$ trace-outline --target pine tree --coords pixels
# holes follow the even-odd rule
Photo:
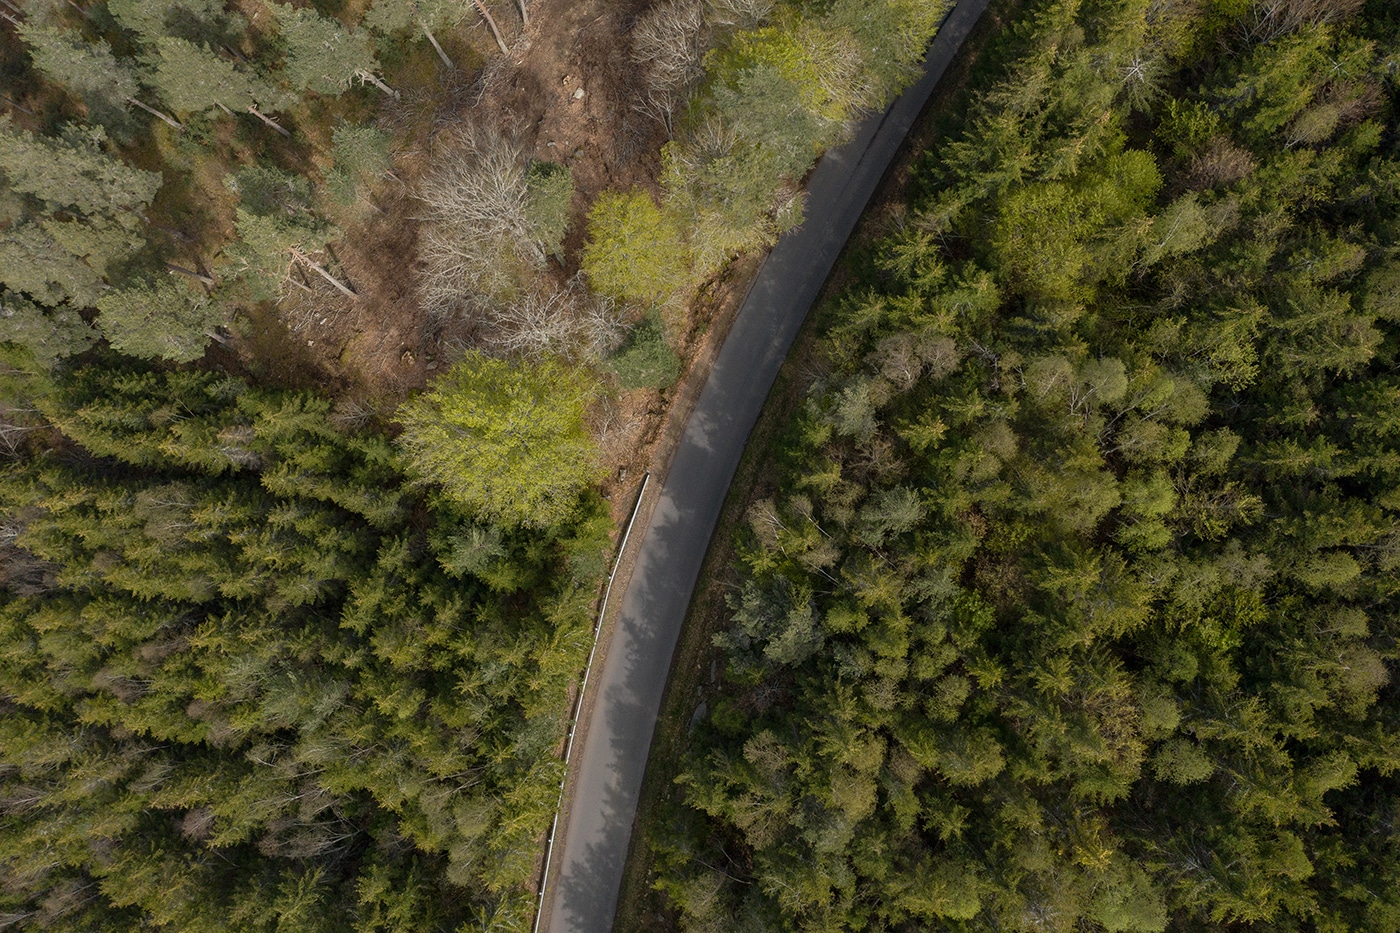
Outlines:
[[[87,105],[89,118],[112,129],[120,127],[130,121],[125,106],[130,102],[145,107],[134,98],[138,92],[137,81],[128,61],[118,62],[104,39],[89,41],[76,31],[39,26],[27,23],[20,30],[21,36],[29,47],[37,67],[49,80],[74,92]],[[162,119],[172,122],[167,116],[160,115]]]
[[[181,38],[163,36],[156,41],[157,57],[150,83],[176,113],[199,114],[216,108],[226,113],[249,112],[283,135],[291,135],[261,110],[280,110],[286,99],[260,77],[248,73],[204,46]]]
[[[195,42],[225,43],[233,41],[246,30],[246,24],[239,14],[226,12],[223,0],[108,0],[107,8],[122,26],[136,33],[143,45],[154,46],[162,36],[173,36]]]
[[[347,206],[355,203],[361,196],[361,188],[391,169],[392,161],[389,150],[391,135],[370,125],[343,123],[334,128],[332,156],[335,164],[327,176],[328,187],[336,201]]]
[[[435,29],[447,28],[460,20],[462,13],[460,5],[452,0],[375,0],[364,18],[364,25],[371,30],[385,34],[406,31],[414,27],[421,29],[445,67],[450,69],[455,67],[439,43],[434,33]]]
[[[134,168],[103,151],[106,133],[101,127],[67,125],[57,137],[37,136],[14,126],[7,114],[0,117],[0,170],[12,190],[34,197],[49,211],[72,211],[86,217],[103,217],[127,226],[139,226],[140,213],[151,201],[162,182],[160,174]]]
[[[310,90],[318,94],[339,95],[357,79],[375,84],[387,93],[392,93],[376,76],[377,63],[370,38],[365,34],[345,28],[335,21],[322,16],[312,9],[300,9],[273,2],[278,22],[280,40],[284,48],[283,65],[277,76],[295,91]]]
[[[92,307],[104,288],[101,276],[80,259],[62,248],[41,224],[31,223],[14,223],[0,231],[0,281],[13,291],[22,293],[42,305],[56,307],[66,302],[77,308]]]
[[[307,255],[321,249],[338,234],[336,228],[317,216],[310,208],[310,186],[305,178],[270,168],[249,166],[228,177],[225,184],[240,197],[235,224],[239,239],[227,252],[233,263],[234,274],[250,288],[252,297],[261,300],[276,296],[294,261],[302,262],[353,298],[353,292]]]
[[[134,356],[168,359],[175,362],[187,362],[201,357],[212,333],[223,321],[223,311],[200,292],[173,279],[151,285],[137,285],[110,291],[96,303],[100,313],[98,326],[114,348]]]
[[[562,259],[562,250],[571,210],[574,187],[571,171],[567,167],[551,162],[535,162],[526,173],[527,197],[526,218],[545,251],[549,254]]]
[[[27,348],[42,367],[51,367],[58,358],[79,354],[92,346],[96,336],[91,327],[75,312],[66,308],[47,311],[22,296],[0,289],[0,340]]]

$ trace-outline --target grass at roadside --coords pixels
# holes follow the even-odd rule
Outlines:
[[[882,184],[787,357],[739,464],[702,569],[676,652],[653,740],[614,926],[615,933],[654,933],[675,928],[675,921],[662,895],[654,889],[655,841],[680,822],[697,816],[686,808],[675,779],[684,759],[691,721],[702,702],[712,708],[723,653],[713,646],[713,635],[728,624],[727,592],[737,583],[734,539],[750,503],[772,493],[775,480],[772,447],[804,397],[817,366],[818,338],[831,311],[830,297],[839,292],[854,265],[860,263],[869,244],[883,233],[893,210],[904,202],[919,154],[945,135],[964,110],[963,103],[975,90],[974,67],[982,62],[989,42],[1029,4],[1030,0],[994,0],[960,50]]]

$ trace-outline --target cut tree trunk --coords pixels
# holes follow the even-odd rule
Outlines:
[[[287,138],[291,138],[292,134],[274,120],[258,111],[255,106],[250,105],[247,110],[267,125],[282,135]]]
[[[419,23],[430,43],[445,66],[450,69],[455,69],[455,65],[452,61],[446,54],[431,30],[425,20],[420,19]]]
[[[285,137],[290,138],[292,134],[269,117],[258,111],[255,106],[251,105],[246,110],[258,118],[267,125]],[[220,102],[215,105],[229,116],[234,116],[234,112]]]
[[[341,282],[329,273],[325,268],[318,264],[303,252],[295,248],[290,251],[293,258],[301,262],[314,271],[344,295],[351,298],[358,298],[358,294],[349,286]]]
[[[166,123],[178,131],[183,131],[186,127],[177,120],[170,116],[132,97],[128,96],[125,100]]]
[[[217,284],[213,278],[175,264],[167,261],[165,264],[168,270],[174,272],[187,276],[196,280],[209,287],[213,287]]]
[[[473,5],[487,24],[503,54],[509,54],[509,48],[504,41],[501,33],[497,25],[484,4],[483,0],[471,0]]]
[[[16,109],[30,116],[35,116],[34,112],[20,105],[12,98],[8,96],[0,96],[0,100],[2,100],[9,104]]]
[[[371,83],[383,92],[397,99],[400,96],[398,92],[394,90],[382,81],[377,75],[370,71],[366,70],[359,70],[354,75],[364,83]]]

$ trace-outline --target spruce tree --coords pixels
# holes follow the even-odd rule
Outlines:
[[[350,87],[355,80],[369,81],[387,92],[388,88],[376,76],[378,64],[368,34],[346,28],[336,21],[323,16],[312,9],[301,9],[278,3],[271,3],[278,20],[279,38],[283,46],[284,60],[277,77],[296,91],[310,90],[323,95],[338,95]]]
[[[134,356],[166,359],[176,362],[188,362],[201,356],[215,328],[223,322],[224,312],[200,291],[177,279],[150,284],[135,285],[109,291],[98,300],[97,307],[101,313],[97,324],[113,348]]]
[[[580,493],[596,475],[596,452],[583,420],[594,388],[584,373],[550,360],[526,367],[472,353],[436,381],[431,390],[400,407],[398,417],[405,429],[399,440],[420,479],[441,486],[446,495],[479,516],[508,525],[547,526],[561,521],[575,510]]]

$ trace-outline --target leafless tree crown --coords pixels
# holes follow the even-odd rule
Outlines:
[[[425,206],[420,243],[421,268],[418,279],[418,298],[430,313],[441,318],[460,313],[475,304],[510,298],[517,291],[521,266],[538,269],[545,263],[545,254],[527,219],[528,193],[521,146],[496,130],[474,127],[458,132],[440,154],[420,185],[418,196]]]
[[[706,4],[701,0],[664,0],[640,18],[632,32],[632,56],[644,72],[644,96],[638,103],[638,109],[662,122],[669,132],[673,128],[674,115],[684,102],[694,84],[703,74],[702,60],[705,52]]]

